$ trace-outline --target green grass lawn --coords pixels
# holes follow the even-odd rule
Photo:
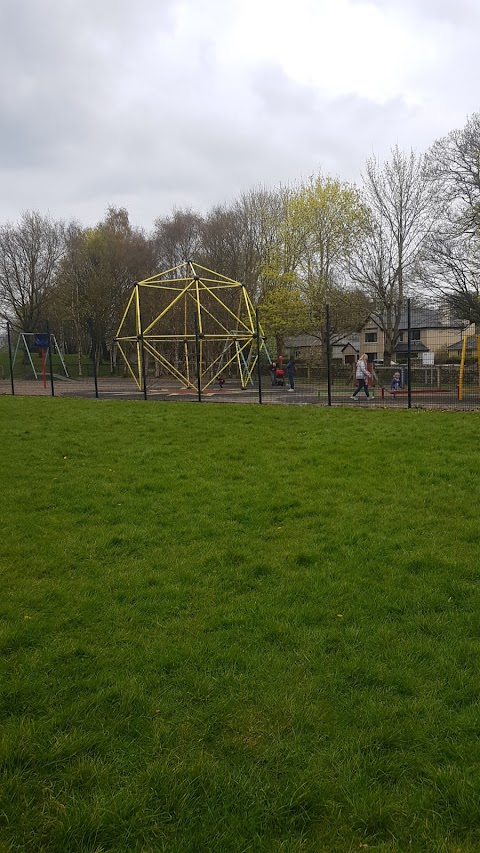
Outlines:
[[[479,418],[478,414],[118,402],[0,397],[2,496],[0,520],[2,690],[0,695],[1,737],[0,852],[159,853],[316,853],[352,851],[480,851],[480,544]]]

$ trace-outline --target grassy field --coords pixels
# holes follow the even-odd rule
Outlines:
[[[469,853],[480,850],[480,544],[479,416],[475,414],[86,401],[0,397],[2,504],[0,520],[2,690],[0,695],[1,737],[0,850],[54,853],[245,853],[342,853],[346,851]]]

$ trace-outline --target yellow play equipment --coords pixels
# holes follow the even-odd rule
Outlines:
[[[190,261],[186,262],[135,284],[117,332],[115,341],[131,375],[140,391],[144,378],[145,359],[150,357],[174,377],[186,389],[197,390],[199,378],[202,392],[217,381],[221,384],[224,371],[236,364],[242,388],[253,382],[252,375],[262,348],[268,357],[263,331],[256,321],[255,309],[245,287],[239,282]]]
[[[471,368],[476,369],[476,374],[477,386],[480,387],[480,334],[465,334],[463,338],[459,377],[458,394],[459,401],[463,399],[464,395],[467,376]]]

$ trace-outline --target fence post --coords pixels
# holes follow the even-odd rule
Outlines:
[[[260,342],[259,319],[259,312],[257,306],[255,310],[256,326],[257,354],[257,362],[258,384],[259,400],[259,404],[262,404],[262,386],[261,379],[260,356]]]
[[[327,390],[328,406],[332,405],[331,361],[331,349],[330,340],[331,336],[330,323],[330,306],[328,303],[326,306],[326,345],[327,349],[326,351],[327,373]]]
[[[94,378],[95,396],[96,400],[99,397],[98,390],[97,363],[96,361],[97,355],[97,351],[96,346],[94,343],[92,347],[93,371]]]
[[[144,339],[142,317],[141,307],[140,300],[140,294],[138,282],[136,286],[137,290],[138,319],[139,325],[139,333],[138,337],[141,347],[141,359],[143,379],[143,392],[144,400],[147,401],[147,381],[145,365],[145,356]]]
[[[198,398],[198,402],[202,402],[201,375],[200,352],[199,337],[198,320],[197,313],[194,314],[195,336],[195,349],[196,355],[197,377]]]
[[[13,396],[15,393],[13,372],[13,362],[11,342],[10,323],[7,319],[7,329],[8,347],[9,357],[10,371],[10,375],[12,394]]]
[[[51,396],[54,397],[55,395],[54,387],[53,366],[51,338],[50,330],[48,320],[46,326],[47,330],[47,334],[49,359],[50,377],[51,389]]]
[[[407,403],[409,410],[412,406],[411,393],[411,300],[409,297],[407,300],[407,369],[408,373],[407,378]]]

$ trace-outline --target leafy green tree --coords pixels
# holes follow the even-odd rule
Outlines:
[[[349,288],[346,281],[346,271],[350,257],[365,233],[368,215],[357,188],[340,180],[320,175],[300,187],[295,202],[297,221],[302,222],[303,248],[298,273],[299,287],[308,306],[309,316],[309,331],[323,338],[325,334],[325,312],[327,303],[331,308],[332,332],[339,332],[353,329],[363,317],[363,304],[365,300],[358,292]],[[358,312],[355,318],[355,307]]]
[[[306,306],[298,290],[281,284],[268,291],[259,306],[260,321],[267,337],[275,337],[277,353],[282,355],[285,336],[298,334],[306,328],[308,316]]]

